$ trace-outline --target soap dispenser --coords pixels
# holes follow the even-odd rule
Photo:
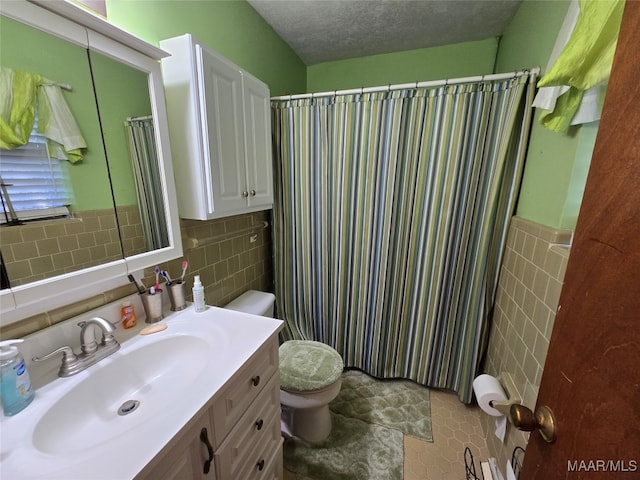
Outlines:
[[[23,358],[15,344],[23,343],[23,339],[17,340],[8,340],[0,342],[0,393],[4,415],[9,416],[15,415],[27,407],[33,400],[35,393],[32,388],[28,372]]]

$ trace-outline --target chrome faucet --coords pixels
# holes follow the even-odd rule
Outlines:
[[[42,361],[50,358],[59,353],[63,353],[62,361],[58,375],[61,377],[66,377],[74,375],[82,371],[118,350],[121,346],[114,338],[112,334],[116,328],[112,323],[105,319],[100,317],[95,317],[77,324],[81,327],[80,338],[81,336],[81,353],[77,355],[73,352],[72,348],[68,346],[63,346],[41,357],[34,357],[33,361]],[[102,338],[100,343],[96,342],[94,327],[99,327],[102,333]]]
[[[96,352],[99,348],[95,338],[95,332],[93,327],[96,326],[102,330],[103,339],[101,344],[106,346],[116,341],[111,334],[116,330],[114,325],[106,319],[99,317],[95,317],[77,324],[81,327],[81,348],[82,352],[88,355]]]

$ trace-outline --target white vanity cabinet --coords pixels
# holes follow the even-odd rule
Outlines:
[[[272,208],[273,200],[271,131],[268,86],[188,34],[160,41],[161,48],[172,55],[162,60],[162,69],[168,113],[169,126],[176,177],[179,211],[182,218],[205,220]]]
[[[140,480],[189,480],[193,479],[222,480],[241,480],[245,479],[268,480],[282,479],[283,469],[280,411],[277,337],[274,336],[263,345],[230,379],[203,408],[169,443],[147,466],[135,479]]]

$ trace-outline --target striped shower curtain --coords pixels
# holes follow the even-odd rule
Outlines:
[[[276,197],[273,216],[275,286],[279,318],[286,320],[283,339],[313,339],[333,346],[342,356],[347,367],[357,367],[374,376],[383,378],[404,377],[428,386],[455,390],[463,402],[471,402],[473,377],[477,374],[486,339],[506,232],[518,193],[528,136],[535,79],[529,73],[512,79],[418,89],[277,101],[272,102],[276,182]]]
[[[132,166],[138,200],[138,204],[145,244],[146,251],[151,251],[169,246],[169,241],[164,204],[163,190],[156,147],[156,142],[152,117],[127,118],[125,123]]]

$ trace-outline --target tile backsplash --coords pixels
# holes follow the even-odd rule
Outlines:
[[[208,305],[222,306],[249,289],[273,291],[271,240],[271,211],[263,211],[254,213],[206,221],[181,220],[181,230],[184,247],[184,257],[159,265],[160,269],[167,270],[173,279],[179,278],[182,270],[181,265],[184,259],[188,260],[189,264],[185,280],[187,284],[187,299],[192,301],[191,290],[194,275],[199,275],[205,288],[205,298]],[[0,339],[19,338],[94,309],[137,292],[133,284],[128,284],[117,289],[111,290],[76,303],[40,314],[0,328]],[[153,269],[145,269],[143,281],[149,287],[156,281]],[[192,249],[190,239],[210,239],[207,243]],[[263,222],[269,222],[269,227],[263,228]],[[255,230],[248,229],[252,225],[257,225]]]
[[[484,371],[496,377],[502,372],[510,373],[526,406],[533,409],[535,405],[568,259],[572,235],[571,231],[553,229],[518,217],[512,217],[501,268]],[[501,443],[494,434],[494,418],[483,414],[481,422],[491,456],[496,458],[501,469],[511,457],[515,446],[526,448],[528,435],[508,425],[505,441]]]
[[[72,218],[55,219],[17,225],[0,227],[0,246],[5,264],[12,286],[16,286],[81,269],[105,263],[122,258],[122,252],[117,224],[113,209],[75,212]]]

